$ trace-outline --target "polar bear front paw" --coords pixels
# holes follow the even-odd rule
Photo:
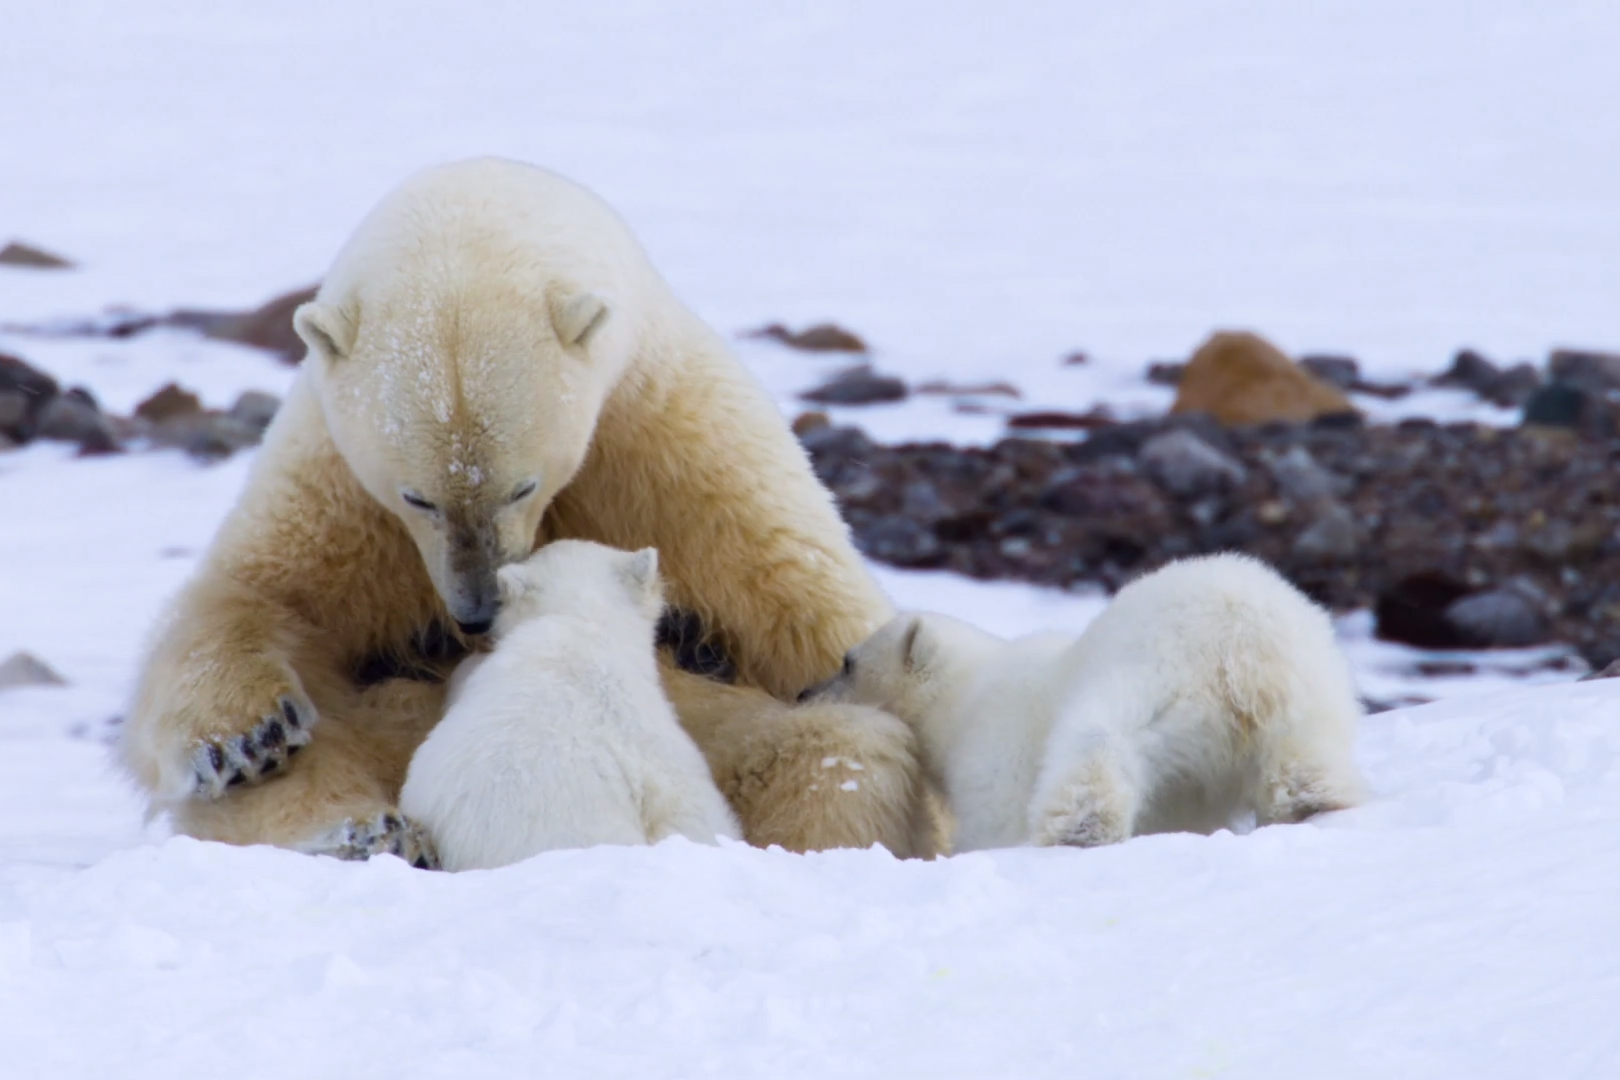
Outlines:
[[[346,861],[363,861],[380,854],[395,855],[419,869],[440,869],[440,862],[432,840],[422,826],[395,810],[386,810],[370,818],[362,819],[350,818],[300,847],[305,853],[329,855]]]
[[[222,796],[231,788],[260,782],[276,774],[310,741],[313,711],[287,696],[279,698],[279,712],[264,717],[245,734],[227,737],[216,736],[200,740],[191,758],[195,796],[212,799]]]

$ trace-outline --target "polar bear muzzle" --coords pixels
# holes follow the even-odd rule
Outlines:
[[[462,523],[453,523],[449,531],[445,572],[440,583],[441,597],[461,632],[467,635],[480,635],[489,632],[499,607],[500,598],[496,572],[500,564],[493,528],[487,525],[482,528]]]

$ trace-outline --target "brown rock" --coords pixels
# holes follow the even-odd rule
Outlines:
[[[932,380],[920,384],[913,388],[915,393],[926,395],[961,396],[1002,396],[1018,399],[1022,397],[1021,392],[1013,385],[1003,381],[966,384],[958,384],[943,380]]]
[[[0,265],[36,269],[70,269],[75,266],[71,261],[47,251],[25,243],[13,241],[0,248]]]
[[[1307,422],[1321,416],[1356,412],[1343,393],[1310,375],[1264,338],[1248,332],[1217,332],[1193,356],[1182,375],[1172,413],[1206,412],[1223,424],[1233,426],[1279,422]]]
[[[292,315],[300,305],[314,299],[319,286],[311,286],[276,297],[254,310],[239,313],[194,311],[176,311],[164,321],[171,324],[200,329],[207,337],[237,343],[274,352],[289,363],[297,363],[303,358],[305,347],[293,328]]]
[[[802,438],[811,432],[830,426],[830,419],[825,412],[817,411],[808,411],[800,414],[792,421],[791,429],[796,437]]]
[[[163,424],[180,417],[202,413],[201,400],[194,394],[171,382],[135,407],[135,416],[154,424]]]
[[[776,340],[790,347],[806,351],[821,352],[868,352],[868,347],[862,338],[832,323],[817,324],[798,332],[791,331],[781,324],[772,323],[758,330],[747,332],[745,337],[764,337]]]
[[[1039,411],[1015,414],[1007,418],[1007,426],[1019,430],[1095,430],[1114,426],[1119,422],[1106,407],[1096,407],[1084,413],[1072,413],[1060,411]]]

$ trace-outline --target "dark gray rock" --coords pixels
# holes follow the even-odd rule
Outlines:
[[[1356,360],[1348,356],[1332,355],[1307,355],[1300,358],[1299,364],[1319,379],[1344,391],[1354,390],[1360,382],[1359,364]]]
[[[54,379],[15,356],[0,354],[0,432],[19,445],[30,441],[36,434],[40,414],[46,405],[59,394],[59,386]]]
[[[897,402],[905,399],[909,395],[904,381],[893,377],[878,375],[869,366],[859,366],[840,373],[821,386],[800,395],[802,399],[820,404],[850,406]]]
[[[895,515],[881,518],[855,531],[857,545],[863,553],[874,559],[900,566],[935,566],[944,558],[944,549],[932,530],[908,518]]]
[[[51,400],[40,415],[38,435],[42,438],[77,443],[82,454],[92,455],[120,452],[122,447],[112,420],[100,410],[92,395],[84,388],[73,388]]]
[[[1217,449],[1191,431],[1184,429],[1176,429],[1154,437],[1144,442],[1138,454],[1144,470],[1169,491],[1182,498],[1195,498],[1235,487],[1243,483],[1247,474],[1241,463]]]
[[[1550,627],[1537,602],[1526,589],[1509,585],[1458,599],[1445,608],[1444,617],[1455,627],[1462,643],[1474,647],[1519,647],[1542,643],[1548,639]]]
[[[258,444],[263,432],[223,413],[201,412],[192,414],[180,414],[150,427],[152,445],[163,448],[179,448],[191,456],[205,462],[223,459],[238,451]]]
[[[1533,364],[1519,363],[1501,373],[1486,395],[1492,403],[1505,408],[1521,408],[1536,391],[1542,387],[1544,381],[1541,373]]]
[[[1267,466],[1281,496],[1296,504],[1308,504],[1340,497],[1346,493],[1350,485],[1348,481],[1320,465],[1306,447],[1295,445],[1283,453],[1269,458]]]
[[[1549,374],[1555,380],[1601,391],[1620,388],[1620,353],[1615,353],[1586,350],[1560,349],[1552,352],[1548,365]]]
[[[1573,429],[1607,437],[1615,432],[1614,410],[1601,391],[1573,383],[1553,381],[1534,392],[1525,402],[1521,422],[1525,426]]]
[[[262,433],[268,426],[279,409],[281,402],[275,395],[259,391],[246,391],[239,396],[227,414],[231,418],[257,430]]]
[[[1502,374],[1500,368],[1475,350],[1464,349],[1455,354],[1451,367],[1445,372],[1431,380],[1432,385],[1469,390],[1481,396],[1486,396]]]
[[[1292,548],[1295,556],[1308,562],[1334,562],[1352,560],[1359,552],[1362,540],[1360,528],[1352,512],[1339,502],[1329,502],[1321,507],[1312,521],[1295,538]]]
[[[1616,659],[1605,666],[1582,677],[1582,681],[1620,677],[1620,659]]]
[[[16,652],[0,663],[0,690],[31,686],[65,686],[67,681],[42,661],[26,652]]]
[[[0,248],[0,266],[7,266],[31,269],[70,269],[75,266],[71,261],[61,256],[30,244],[19,241],[12,241]]]

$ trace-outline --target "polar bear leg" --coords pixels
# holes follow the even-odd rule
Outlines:
[[[1341,748],[1290,739],[1271,749],[1263,773],[1255,808],[1258,824],[1301,822],[1315,814],[1348,808],[1359,804],[1364,796],[1363,786],[1353,760],[1353,752],[1348,745]]]
[[[363,858],[385,852],[432,865],[431,843],[416,825],[397,813],[395,806],[411,754],[443,712],[443,685],[399,679],[357,692],[351,691],[316,701],[323,717],[321,730],[280,778],[256,786],[239,788],[219,799],[190,798],[169,806],[175,831],[202,839],[238,844],[263,843],[346,858]]]
[[[1070,739],[1063,756],[1047,761],[1029,808],[1030,842],[1037,846],[1060,846],[1093,847],[1121,842],[1132,837],[1141,800],[1132,754],[1119,737],[1098,733],[1082,739]]]
[[[790,706],[758,690],[733,686],[663,667],[664,686],[684,727],[704,753],[715,780],[739,818],[746,841],[757,846],[778,845],[796,852],[881,844],[897,857],[928,857],[935,852],[928,844],[931,834],[912,732],[901,721],[878,710],[852,705],[813,704]]]

